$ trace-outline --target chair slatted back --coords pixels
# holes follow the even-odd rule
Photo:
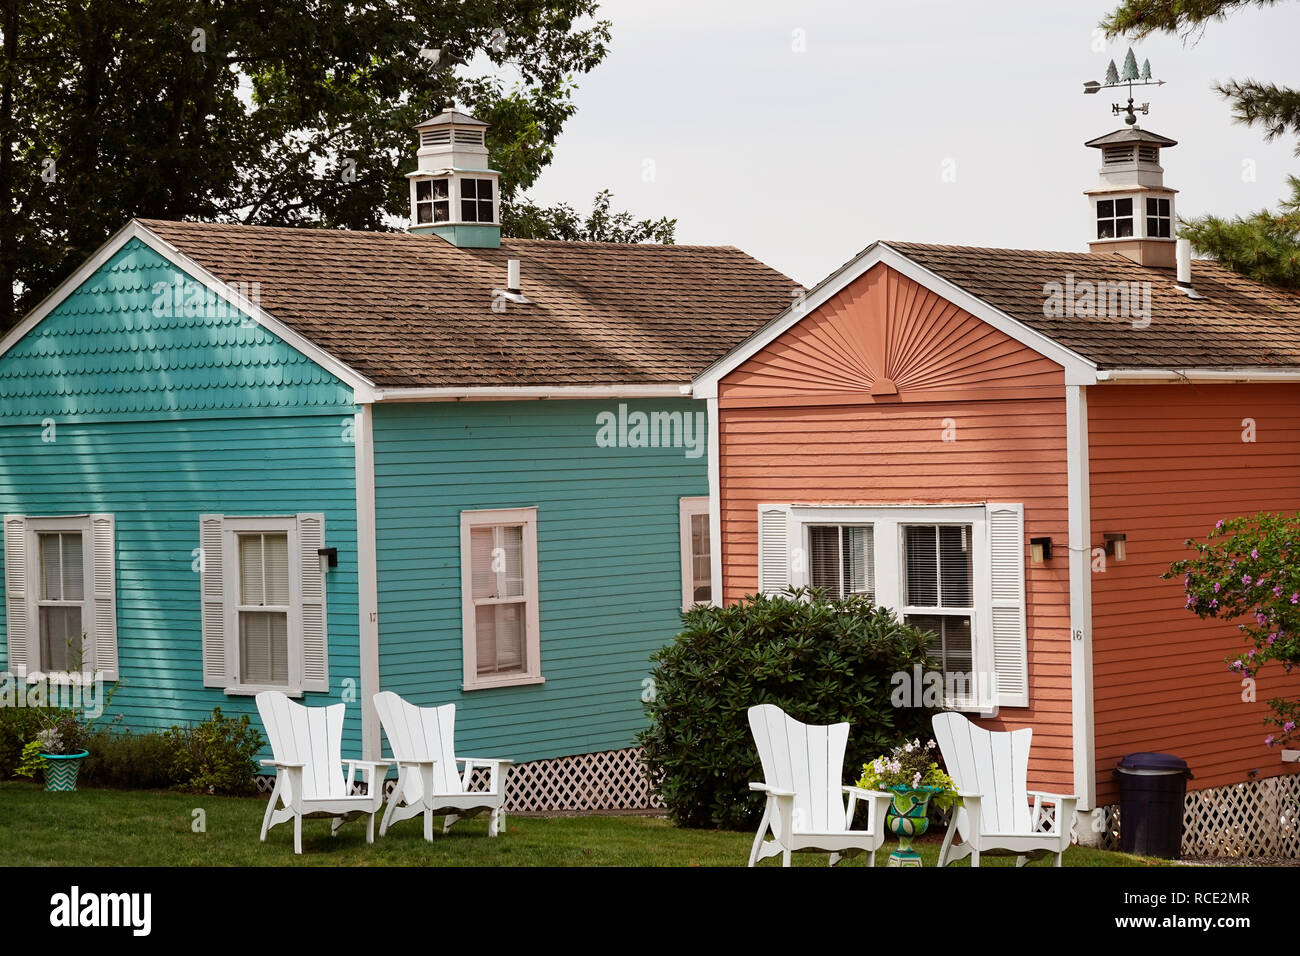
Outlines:
[[[793,817],[788,821],[780,819],[774,827],[777,833],[818,833],[839,832],[845,830],[845,807],[842,792],[843,763],[850,725],[846,723],[830,725],[809,725],[792,718],[774,704],[752,706],[748,712],[749,722],[762,765],[765,783],[770,787],[794,792]]]
[[[1027,797],[1027,772],[1032,733],[1031,727],[1008,731],[990,731],[978,726],[961,714],[948,712],[933,716],[932,725],[948,772],[960,790],[981,794],[981,831],[985,833],[1026,834],[1031,833],[1031,811]],[[964,822],[966,811],[962,808],[959,812],[958,829],[966,832]]]
[[[304,764],[302,783],[303,791],[302,798],[306,800],[335,798],[347,795],[341,755],[341,741],[346,705],[342,703],[321,707],[308,707],[291,700],[281,691],[266,691],[256,694],[256,704],[276,761]],[[283,782],[285,801],[293,799],[287,775]]]
[[[457,770],[454,745],[455,704],[422,708],[408,702],[393,691],[376,693],[373,702],[396,761],[434,761],[434,783],[436,793],[454,794],[462,792],[462,782]],[[403,794],[408,803],[418,802],[423,794],[422,781],[416,772],[407,773]]]

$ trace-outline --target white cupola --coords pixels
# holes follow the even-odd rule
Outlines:
[[[1176,222],[1173,199],[1177,191],[1164,186],[1160,150],[1178,145],[1175,141],[1132,125],[1089,141],[1085,145],[1099,150],[1102,158],[1099,185],[1085,191],[1091,204],[1089,251],[1120,253],[1143,265],[1174,269],[1176,260]]]
[[[411,219],[410,233],[435,234],[457,246],[471,248],[497,248],[500,243],[499,172],[490,168],[485,138],[488,124],[474,117],[449,108],[414,127],[419,136],[416,170],[407,174],[410,185]]]

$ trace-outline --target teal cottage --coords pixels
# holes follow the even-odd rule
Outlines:
[[[690,397],[690,380],[789,303],[795,283],[732,247],[664,246],[501,239],[497,187],[479,120],[450,110],[421,125],[407,234],[149,221],[131,221],[0,343],[0,510],[4,524],[0,667],[10,697],[62,691],[92,676],[116,688],[107,714],[133,730],[157,729],[223,712],[255,714],[252,694],[274,686],[309,704],[348,703],[345,752],[379,755],[380,729],[368,701],[380,688],[421,705],[456,702],[458,748],[517,760],[518,805],[544,807],[564,781],[582,780],[587,802],[614,806],[621,783],[601,777],[635,772],[625,752],[642,726],[650,654],[674,635],[682,606],[710,598],[707,403]]]

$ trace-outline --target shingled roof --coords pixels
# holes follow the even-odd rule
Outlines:
[[[1300,367],[1300,294],[1264,285],[1208,260],[1192,260],[1192,287],[1202,298],[1190,298],[1176,289],[1174,270],[1144,267],[1119,254],[1036,251],[922,244],[888,241],[886,245],[995,308],[1095,363],[1100,368],[1158,368],[1162,369]],[[1045,315],[1049,284],[1086,283],[1137,283],[1138,299],[1130,300],[1129,313],[1111,316],[1082,314]],[[1150,321],[1133,314],[1134,308],[1145,310],[1147,288],[1150,292]]]
[[[458,248],[438,237],[390,233],[141,220],[140,224],[228,284],[258,282],[259,302],[265,311],[382,388],[557,385],[683,384],[787,306],[797,283],[733,247],[504,239],[497,249]],[[504,312],[493,312],[493,291],[505,287],[508,259],[521,259],[523,292],[532,304],[508,304]]]

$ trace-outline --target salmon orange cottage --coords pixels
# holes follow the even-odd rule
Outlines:
[[[1102,153],[1102,183],[1088,192],[1097,229],[1088,252],[1049,252],[876,242],[697,378],[694,392],[708,403],[713,589],[727,600],[804,584],[871,595],[930,633],[945,674],[944,699],[994,729],[1034,728],[1029,786],[1079,796],[1079,839],[1099,840],[1110,816],[1090,812],[1119,802],[1113,769],[1125,754],[1159,750],[1185,758],[1207,801],[1242,783],[1270,788],[1261,806],[1283,807],[1298,782],[1280,751],[1265,746],[1267,698],[1300,692],[1300,682],[1262,671],[1253,702],[1224,660],[1244,647],[1236,626],[1189,614],[1181,581],[1161,579],[1191,537],[1203,537],[1221,517],[1300,506],[1300,298],[1199,260],[1174,236],[1173,191],[1164,186],[1159,156],[1174,141],[1131,127],[1089,142]]]

